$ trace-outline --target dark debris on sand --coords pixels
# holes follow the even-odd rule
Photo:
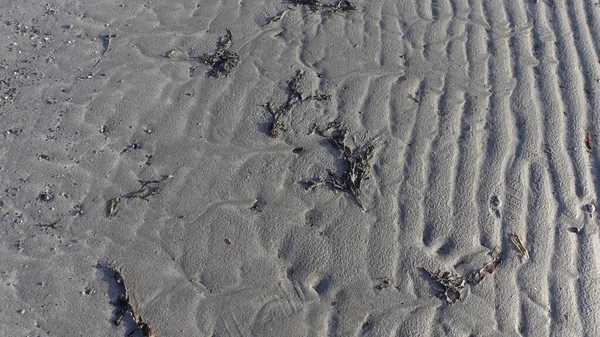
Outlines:
[[[289,3],[293,5],[306,5],[314,12],[320,11],[324,11],[329,13],[342,12],[349,12],[357,9],[357,7],[347,0],[339,0],[334,3],[325,3],[321,0],[289,0]]]
[[[159,195],[162,190],[165,181],[173,176],[164,176],[159,180],[137,180],[142,186],[136,191],[128,194],[124,196],[127,198],[139,198],[148,201],[150,197]]]
[[[158,196],[162,190],[165,182],[174,176],[168,175],[164,175],[158,180],[137,180],[142,185],[138,190],[128,193],[122,196],[123,198],[130,199],[138,198],[146,201],[150,201],[150,197]],[[110,218],[114,217],[117,213],[119,209],[122,199],[120,195],[116,197],[111,199],[107,202],[106,211],[107,217]]]
[[[126,315],[130,315],[136,326],[134,330],[127,334],[127,336],[132,336],[139,331],[142,332],[143,336],[150,337],[157,337],[157,335],[148,323],[141,316],[137,314],[135,307],[131,303],[130,295],[129,293],[122,274],[121,268],[117,267],[114,263],[108,263],[104,264],[98,263],[96,267],[112,274],[112,276],[119,287],[120,287],[119,296],[116,300],[111,303],[115,308],[114,318],[113,321],[115,325],[120,326]]]
[[[356,137],[352,137],[352,141],[349,141],[349,129],[337,121],[329,123],[324,130],[315,126],[315,132],[328,139],[333,146],[340,151],[346,167],[344,173],[340,176],[329,169],[327,177],[321,177],[305,182],[306,189],[310,190],[320,186],[328,185],[336,191],[346,192],[354,197],[357,203],[363,211],[367,211],[361,197],[362,195],[361,186],[365,180],[368,180],[372,167],[371,161],[374,155],[375,146],[372,140],[366,140],[363,138],[360,142]]]
[[[435,272],[425,269],[437,286],[438,293],[437,296],[444,300],[449,304],[453,304],[463,299],[463,291],[467,285],[473,286],[479,284],[485,277],[487,275],[492,275],[502,260],[502,251],[497,247],[491,254],[492,260],[486,264],[483,268],[471,271],[467,276],[462,276],[447,271],[443,272],[439,270]]]
[[[318,101],[328,100],[332,97],[330,95],[320,94],[316,93],[312,95],[304,96],[299,90],[298,86],[304,74],[302,71],[298,70],[292,79],[288,83],[287,90],[286,88],[287,97],[286,101],[276,108],[273,108],[271,101],[262,106],[273,117],[269,129],[269,137],[278,138],[286,129],[285,124],[282,117],[289,113],[289,112],[294,106],[307,101],[313,100]]]
[[[225,77],[229,75],[232,70],[239,62],[239,55],[236,53],[229,50],[232,42],[232,32],[228,29],[226,31],[226,35],[220,37],[217,43],[217,50],[212,54],[204,54],[200,57],[205,64],[209,65],[213,68],[208,74],[218,78]]]

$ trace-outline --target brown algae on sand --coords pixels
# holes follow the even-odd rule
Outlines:
[[[585,130],[585,144],[587,152],[591,154],[593,150],[593,143],[592,138],[590,134],[589,130]]]
[[[138,190],[130,193],[125,196],[130,199],[135,198],[139,198],[148,201],[150,197],[159,195],[163,188],[165,181],[173,177],[174,176],[168,175],[169,176],[164,176],[159,180],[137,180],[142,185]]]
[[[228,50],[232,43],[232,33],[228,28],[225,35],[219,38],[217,45],[217,50],[212,54],[203,54],[200,58],[205,64],[209,65],[213,68],[208,74],[220,79],[222,76],[227,77],[235,66],[239,63],[239,55],[236,53]]]
[[[473,285],[477,285],[484,279],[487,274],[492,275],[496,269],[502,261],[502,252],[500,248],[496,247],[491,253],[492,260],[489,262],[482,268],[471,272],[467,280],[469,284]]]
[[[518,235],[512,232],[509,236],[512,243],[515,247],[521,256],[523,261],[524,260],[528,260],[529,258],[529,254],[527,249],[522,242]]]
[[[485,276],[493,274],[496,269],[502,261],[502,250],[497,246],[491,253],[492,260],[489,262],[482,268],[471,271],[467,276],[462,276],[446,271],[443,272],[439,270],[435,272],[429,270],[425,268],[424,269],[430,276],[433,281],[438,285],[438,297],[445,300],[449,304],[453,304],[463,299],[463,291],[467,285],[474,286],[484,280]]]
[[[341,176],[329,169],[327,177],[319,177],[305,182],[305,186],[307,190],[311,190],[317,187],[328,185],[335,191],[341,191],[352,195],[363,212],[367,210],[362,199],[362,183],[369,178],[372,167],[371,161],[374,155],[375,146],[373,141],[364,139],[360,141],[356,137],[352,137],[352,144],[348,144],[349,134],[349,130],[338,121],[330,122],[324,129],[315,126],[315,132],[328,139],[330,143],[341,152],[344,163],[346,167],[344,172]]]
[[[312,100],[319,101],[329,100],[332,97],[329,95],[316,93],[311,95],[305,96],[299,91],[299,84],[305,73],[299,70],[298,70],[289,82],[286,90],[287,96],[286,101],[278,107],[275,110],[270,102],[266,103],[263,107],[272,117],[271,123],[269,129],[269,136],[273,138],[278,138],[286,129],[285,124],[282,118],[296,105]]]
[[[120,197],[116,197],[111,199],[110,199],[107,204],[107,214],[109,218],[110,218],[114,217],[117,213],[120,205],[121,199]]]
[[[173,177],[172,175],[168,175],[156,180],[137,180],[142,185],[138,190],[134,191],[122,196],[123,197],[128,199],[132,199],[137,198],[149,201],[151,197],[159,195],[163,188],[165,181]],[[114,217],[117,213],[119,209],[121,203],[121,195],[109,200],[107,204],[107,214],[108,218]]]

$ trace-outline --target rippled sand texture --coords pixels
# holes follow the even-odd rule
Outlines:
[[[67,1],[0,0],[0,214],[0,336],[125,336],[137,327],[130,316],[115,326],[115,303],[123,287],[98,262],[119,266],[132,304],[159,336],[311,336],[600,336],[597,197],[600,184],[598,148],[600,99],[599,85],[600,8],[591,0],[440,0],[354,1],[357,11],[327,15],[300,5],[269,25],[264,23],[289,5],[279,1]],[[339,151],[313,129],[336,119],[353,134],[376,140],[371,175],[362,185],[363,212],[351,195],[322,187],[306,192],[304,182],[324,175],[328,168],[341,175],[345,166]],[[479,284],[465,287],[462,300],[450,306],[441,298],[425,269],[465,274],[484,266],[497,245],[504,253],[500,266]],[[269,101],[276,107],[286,101],[286,86],[297,70],[305,71],[297,89],[305,95],[325,92],[332,99],[297,103],[284,117],[285,129],[278,138],[268,137],[271,118],[263,106]],[[232,34],[230,50],[239,54],[239,63],[228,76],[210,76],[210,67],[201,62],[201,55],[214,53],[228,28]],[[161,189],[139,198],[140,181],[162,180]],[[523,260],[508,238],[512,232],[519,236],[531,257]],[[107,202],[121,197],[115,216],[108,217]]]

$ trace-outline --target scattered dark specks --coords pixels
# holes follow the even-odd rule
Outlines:
[[[392,284],[388,277],[385,277],[377,279],[378,282],[374,287],[376,290],[381,291],[381,290],[389,288]]]
[[[6,131],[6,135],[18,135],[23,132],[23,128],[13,128]]]
[[[38,195],[38,200],[39,200],[43,202],[48,202],[53,200],[54,199],[54,195],[50,191],[46,191],[41,193]]]
[[[129,150],[138,150],[142,148],[142,145],[139,143],[135,142],[130,144],[129,143],[126,148],[121,151],[121,153],[125,153]]]
[[[86,287],[84,291],[81,293],[87,295],[92,295],[96,294],[96,290],[92,289],[93,288]]]
[[[5,191],[6,195],[12,197],[16,197],[19,190],[20,189],[13,187],[12,187],[5,189]]]
[[[287,268],[286,272],[286,276],[288,280],[293,281],[294,269],[293,267],[288,267],[290,268]]]
[[[491,195],[489,200],[490,210],[497,218],[500,218],[500,211],[499,209],[501,205],[501,202],[497,195]]]
[[[82,204],[77,204],[73,206],[73,209],[70,214],[73,216],[83,216],[84,214],[84,212]]]

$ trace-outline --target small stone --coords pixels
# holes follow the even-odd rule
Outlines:
[[[96,294],[96,290],[90,288],[86,288],[83,293],[83,294],[88,295],[92,295]]]

